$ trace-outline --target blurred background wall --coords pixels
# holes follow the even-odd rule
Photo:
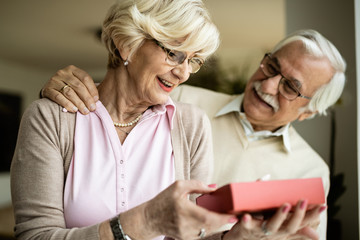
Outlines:
[[[360,40],[355,40],[356,29],[360,28],[360,23],[355,24],[355,3],[359,4],[359,0],[345,0],[341,1],[331,0],[255,0],[204,0],[205,4],[209,9],[221,33],[222,43],[215,57],[217,70],[224,79],[231,81],[241,81],[247,78],[257,67],[264,53],[287,34],[301,28],[313,28],[319,31],[336,45],[347,61],[348,67],[347,75],[348,81],[342,100],[327,117],[319,117],[294,125],[298,130],[329,164],[333,160],[333,174],[337,181],[334,185],[339,192],[335,193],[333,208],[337,210],[334,218],[340,226],[340,239],[359,239],[359,213],[357,149],[357,107],[356,74],[360,71],[356,66],[356,57],[355,50]],[[14,0],[0,3],[0,79],[0,92],[21,98],[19,114],[34,100],[38,98],[39,91],[45,82],[60,68],[73,64],[89,72],[95,80],[101,81],[106,67],[106,52],[96,36],[96,31],[100,26],[108,8],[115,0],[80,0],[76,1],[64,0],[47,1],[43,0],[24,1]],[[7,208],[10,204],[9,171],[0,171],[0,208]],[[0,140],[6,141],[5,137],[0,132]],[[0,163],[4,165],[4,161],[0,155]],[[335,141],[330,140],[335,132]],[[2,106],[0,97],[0,112]]]

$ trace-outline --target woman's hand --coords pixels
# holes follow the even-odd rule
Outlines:
[[[174,183],[151,200],[142,204],[143,218],[136,224],[132,224],[124,219],[131,214],[131,210],[121,215],[121,221],[123,226],[124,232],[134,239],[150,239],[157,236],[162,235],[176,239],[182,240],[186,240],[199,238],[200,231],[203,227],[207,235],[215,231],[220,227],[228,223],[233,223],[237,221],[236,216],[228,214],[220,214],[210,211],[198,206],[189,200],[188,195],[194,193],[198,193],[202,194],[211,192],[215,190],[196,180],[182,180]],[[147,234],[141,236],[141,231]]]
[[[94,111],[96,108],[95,102],[99,99],[97,89],[92,78],[84,71],[74,66],[71,65],[67,67],[58,71],[44,86],[41,91],[41,96],[48,98],[63,107],[70,112],[75,112],[79,110],[82,114],[86,114],[90,111]],[[66,85],[70,86],[64,88]]]
[[[290,213],[290,204],[285,204],[277,210],[275,214],[269,219],[265,221],[254,218],[249,214],[244,214],[239,222],[228,232],[224,235],[223,240],[242,240],[265,239],[277,240],[302,239],[310,239],[315,240],[319,239],[316,229],[319,223],[319,219],[320,213],[324,211],[327,207],[319,205],[307,211],[307,201],[302,200],[298,202],[293,213]]]

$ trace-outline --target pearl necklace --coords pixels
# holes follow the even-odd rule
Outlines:
[[[140,115],[130,122],[126,123],[122,123],[114,122],[113,123],[115,127],[128,127],[133,125],[137,123],[140,119],[142,115],[141,113]]]

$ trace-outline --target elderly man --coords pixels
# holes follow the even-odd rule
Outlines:
[[[205,110],[211,121],[213,134],[215,160],[213,182],[220,186],[230,182],[253,181],[268,175],[273,179],[281,179],[321,177],[323,181],[326,195],[329,191],[329,171],[327,165],[322,159],[301,137],[290,124],[297,119],[301,121],[317,114],[324,114],[327,108],[335,103],[341,95],[345,82],[345,74],[346,64],[339,52],[331,43],[315,30],[304,30],[293,33],[277,44],[271,52],[266,54],[261,61],[259,67],[249,80],[244,93],[240,95],[229,95],[195,87],[183,86],[176,89],[172,95],[173,99],[194,104]],[[52,99],[73,112],[79,108],[84,113],[90,110],[94,110],[94,100],[96,100],[97,92],[91,77],[81,70],[74,67],[66,68],[76,77],[64,76],[64,71],[59,71],[42,90],[43,95]],[[326,239],[326,212],[323,207],[318,230],[321,239]],[[276,223],[268,222],[266,227],[267,231],[276,231],[279,227]],[[70,86],[66,91],[58,91],[64,86],[64,82]],[[86,86],[80,84],[79,78]],[[78,98],[75,92],[79,94]]]

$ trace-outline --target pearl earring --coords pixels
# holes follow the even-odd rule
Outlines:
[[[129,64],[128,60],[125,60],[124,62],[124,66],[127,66]]]

